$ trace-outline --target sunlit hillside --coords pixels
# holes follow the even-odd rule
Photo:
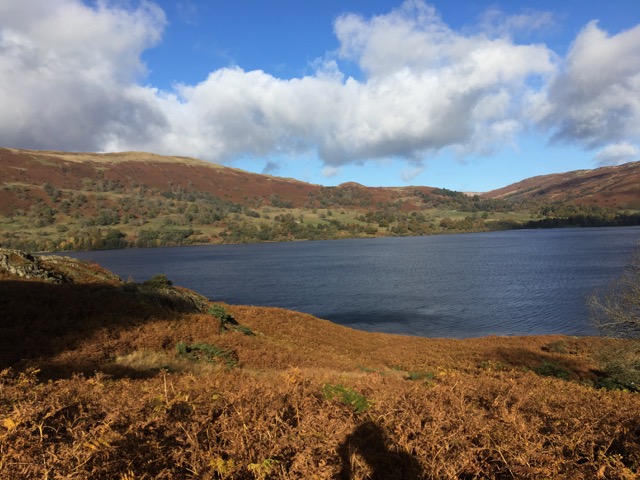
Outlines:
[[[136,152],[102,154],[0,149],[0,245],[32,251],[50,251],[222,243],[237,243],[434,234],[565,226],[631,225],[640,222],[636,209],[640,204],[640,191],[632,173],[635,164],[594,171],[600,173],[576,172],[560,177],[536,179],[481,196],[427,186],[389,188],[364,186],[353,182],[334,187],[314,185],[295,180],[251,173],[193,159]],[[565,177],[585,179],[562,182]]]

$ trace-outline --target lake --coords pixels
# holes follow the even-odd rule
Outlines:
[[[621,274],[640,238],[640,227],[619,227],[510,231],[472,234],[239,245],[220,245],[69,253],[74,257],[93,260],[127,280],[142,281],[162,272],[177,285],[192,289],[214,300],[235,304],[283,307],[304,312],[361,330],[422,336],[462,338],[489,335],[521,335],[546,334],[590,335],[595,333],[590,324],[586,297]]]

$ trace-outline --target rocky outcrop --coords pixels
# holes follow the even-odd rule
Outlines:
[[[71,279],[62,273],[45,265],[39,258],[31,254],[16,250],[4,249],[0,249],[0,274],[25,279],[36,279],[59,284],[64,283],[73,283]]]
[[[172,283],[163,276],[157,276],[150,281],[139,284],[128,282],[123,282],[118,276],[98,265],[69,257],[52,255],[38,256],[17,250],[6,249],[0,248],[0,279],[22,279],[42,281],[58,284],[98,284],[111,287],[115,287],[118,292],[131,296],[132,299],[163,308],[185,313],[206,313],[209,307],[209,301],[206,297],[187,289],[172,286]],[[164,283],[159,283],[156,277],[164,277]],[[109,294],[113,294],[114,289],[105,289]]]

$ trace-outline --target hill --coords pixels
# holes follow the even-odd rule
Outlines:
[[[620,210],[640,207],[640,193],[627,166],[606,170],[596,175],[581,173],[566,174],[567,178],[589,178],[589,187],[568,189],[572,181],[539,180],[509,189],[479,196],[433,187],[368,187],[352,182],[333,187],[320,186],[289,179],[251,173],[184,157],[170,157],[138,152],[102,154],[0,149],[0,246],[36,251],[49,251],[196,244],[304,240],[402,235],[420,235],[548,226],[637,224],[640,220],[638,214],[623,215]]]
[[[143,284],[126,283],[99,266],[59,257],[39,257],[0,249],[0,427],[0,478],[168,479],[173,478],[240,479],[265,478],[423,479],[430,478],[635,478],[640,472],[640,403],[635,392],[596,389],[604,380],[600,354],[625,346],[626,342],[611,339],[563,337],[521,337],[443,340],[358,332],[305,314],[278,309],[215,304],[158,276]]]
[[[578,205],[592,205],[625,209],[636,209],[640,207],[640,162],[633,162],[617,166],[612,166],[589,170],[583,170],[533,177],[511,185],[483,194],[483,198],[497,198],[521,201],[538,199],[547,202],[555,202],[572,203]]]

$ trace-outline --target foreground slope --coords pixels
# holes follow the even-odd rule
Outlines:
[[[416,479],[423,478],[636,478],[640,464],[640,404],[636,393],[595,389],[599,371],[595,353],[622,345],[619,341],[596,338],[530,337],[439,340],[360,332],[303,314],[279,309],[214,304],[192,292],[174,287],[162,276],[146,284],[127,284],[97,265],[56,257],[34,257],[7,249],[0,252],[0,409],[0,478],[40,479],[45,478],[142,479],[161,478],[354,478]]]

